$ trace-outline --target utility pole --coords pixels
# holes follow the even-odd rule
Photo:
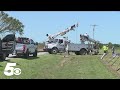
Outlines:
[[[99,25],[94,25],[96,24],[90,26],[93,26],[93,38],[94,40],[94,35],[95,27]]]

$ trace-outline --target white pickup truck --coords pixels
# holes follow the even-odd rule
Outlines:
[[[16,39],[16,44],[15,49],[13,54],[18,55],[16,56],[24,55],[25,58],[28,58],[30,54],[33,54],[33,57],[37,57],[37,45],[39,44],[36,43],[31,39],[24,37],[19,37],[17,38]]]

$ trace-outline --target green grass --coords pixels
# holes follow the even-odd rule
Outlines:
[[[25,59],[19,58],[11,59],[8,61],[6,61],[0,62],[0,79],[115,79],[120,78],[118,75],[111,70],[108,69],[107,66],[102,63],[99,58],[101,57],[99,55],[91,56],[87,55],[85,56],[75,55],[71,55],[67,57],[63,57],[63,55],[53,55],[48,54],[44,55],[38,56],[38,58],[34,58],[30,57],[29,59]],[[21,69],[22,71],[22,73],[18,76],[15,75],[11,76],[5,76],[3,72],[5,67],[8,62],[14,62],[18,64],[14,67],[16,68],[17,67]]]
[[[120,57],[119,58],[116,57],[116,58],[112,59],[112,53],[110,49],[108,55],[104,58],[104,60],[103,60],[110,69],[114,70],[115,72],[117,72],[118,74],[120,74],[120,70],[119,71],[117,71],[118,68],[120,68]],[[116,53],[120,53],[120,48],[119,48],[115,50]],[[110,61],[110,59],[112,60]],[[110,62],[109,61],[110,61]],[[116,61],[116,62],[115,61]],[[114,62],[115,62],[115,63]],[[114,64],[113,64],[114,63]]]

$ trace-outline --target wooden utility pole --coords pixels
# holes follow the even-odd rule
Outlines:
[[[99,26],[97,25],[93,24],[95,25],[90,25],[93,26],[93,38],[94,40],[94,36],[95,26]]]

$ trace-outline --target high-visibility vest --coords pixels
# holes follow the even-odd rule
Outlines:
[[[108,50],[108,47],[107,46],[103,46],[103,50],[106,51]]]
[[[108,50],[108,47],[106,47],[106,50]]]

